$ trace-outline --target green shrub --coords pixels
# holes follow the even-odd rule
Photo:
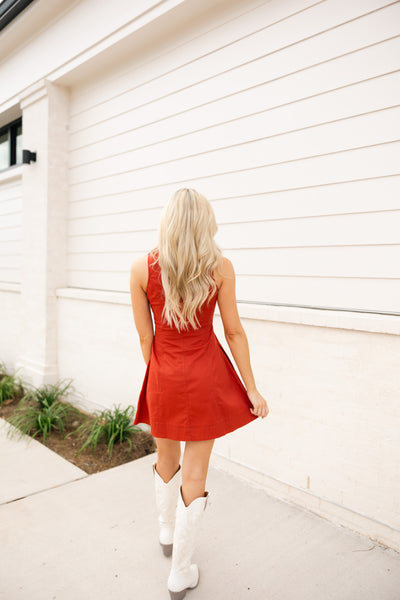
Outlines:
[[[15,397],[16,393],[15,386],[15,382],[12,376],[7,375],[3,375],[2,379],[0,381],[0,407],[6,401],[11,399]]]
[[[24,399],[28,401],[36,401],[42,409],[49,407],[64,396],[67,390],[70,386],[73,380],[70,380],[67,384],[63,386],[61,382],[53,384],[49,384],[38,387],[33,387],[25,394]]]
[[[8,422],[17,429],[9,429],[7,435],[11,438],[18,434],[20,438],[24,435],[29,435],[34,439],[39,433],[43,433],[43,444],[52,430],[57,430],[61,433],[65,432],[65,428],[68,423],[69,417],[78,413],[77,409],[71,405],[61,401],[62,396],[70,385],[70,383],[63,387],[59,383],[49,385],[45,385],[39,388],[30,389],[23,397],[16,411],[9,417]]]
[[[0,361],[0,377],[7,374],[7,369],[4,362],[2,361]]]
[[[56,399],[50,406],[46,406],[42,408],[37,404],[30,402],[22,401],[22,406],[19,407],[7,421],[17,429],[10,429],[8,433],[9,437],[13,437],[19,431],[19,438],[25,434],[35,438],[39,433],[43,433],[43,443],[45,443],[47,437],[53,430],[57,430],[61,433],[63,433],[68,422],[72,407]]]
[[[1,407],[5,401],[13,399],[23,395],[24,392],[22,380],[15,374],[9,374],[5,368],[4,363],[0,363],[0,405]]]
[[[121,410],[118,405],[114,410],[106,409],[99,413],[94,420],[88,420],[79,427],[72,433],[77,435],[79,440],[85,439],[86,441],[75,455],[79,455],[86,447],[91,447],[95,455],[98,443],[107,443],[108,448],[108,452],[111,458],[114,444],[117,441],[122,442],[127,440],[131,452],[132,446],[131,438],[132,434],[140,429],[132,424],[132,422],[135,410],[133,406],[128,406],[125,410]]]

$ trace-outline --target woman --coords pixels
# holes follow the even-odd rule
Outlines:
[[[172,600],[182,600],[187,589],[196,587],[199,579],[198,566],[190,563],[197,534],[208,496],[205,486],[210,456],[215,439],[248,423],[258,417],[265,418],[269,412],[266,401],[257,390],[250,362],[247,338],[240,321],[235,298],[235,273],[231,262],[222,255],[214,240],[217,229],[214,212],[208,200],[194,189],[182,188],[173,193],[162,214],[157,248],[132,264],[130,285],[133,314],[147,368],[139,398],[134,424],[148,423],[157,445],[157,461],[153,466],[161,545],[165,555],[172,555],[172,564],[167,584]],[[216,301],[219,307],[226,339],[243,380],[243,384],[214,333],[212,324]],[[181,469],[181,441],[186,441]],[[151,312],[154,318],[155,328],[154,334]]]

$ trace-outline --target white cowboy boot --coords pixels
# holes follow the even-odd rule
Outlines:
[[[173,541],[172,564],[168,580],[168,589],[170,594],[171,600],[182,600],[186,594],[186,590],[197,586],[199,579],[199,570],[196,564],[191,564],[191,560],[204,510],[205,510],[208,498],[208,492],[206,491],[204,496],[196,498],[186,507],[183,501],[180,487],[176,515],[175,529]]]
[[[165,556],[170,556],[172,552],[172,548],[175,522],[175,516],[180,484],[180,472],[181,468],[180,464],[177,471],[171,479],[166,484],[156,469],[156,462],[153,465],[156,501],[156,505],[158,510],[158,519],[160,528],[159,539],[163,552]]]

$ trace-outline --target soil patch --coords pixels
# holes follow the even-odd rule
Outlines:
[[[76,457],[76,454],[85,441],[78,441],[77,436],[64,437],[74,431],[85,421],[97,418],[82,412],[77,412],[76,416],[71,419],[63,434],[54,429],[47,437],[44,445],[89,474],[99,472],[131,461],[156,451],[156,446],[154,438],[150,433],[143,431],[136,432],[131,436],[132,448],[131,452],[127,441],[114,443],[112,454],[110,458],[106,443],[99,443],[95,455],[92,449],[86,448]],[[13,414],[19,403],[20,398],[4,401],[4,405],[0,407],[0,416],[6,420]],[[34,438],[43,444],[43,436],[40,432]]]

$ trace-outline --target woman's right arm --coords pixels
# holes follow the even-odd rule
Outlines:
[[[250,355],[247,337],[240,320],[237,307],[235,288],[235,274],[233,266],[230,260],[224,257],[222,266],[219,272],[221,278],[221,282],[218,293],[218,304],[223,325],[226,339],[247,391],[248,396],[253,406],[250,410],[254,415],[264,418],[268,415],[269,411],[267,403],[257,389],[250,362]]]
[[[150,359],[154,334],[150,308],[145,289],[147,286],[147,280],[148,276],[147,269],[147,256],[139,258],[132,264],[130,274],[130,284],[131,302],[135,324],[139,337],[142,354],[147,366]]]

